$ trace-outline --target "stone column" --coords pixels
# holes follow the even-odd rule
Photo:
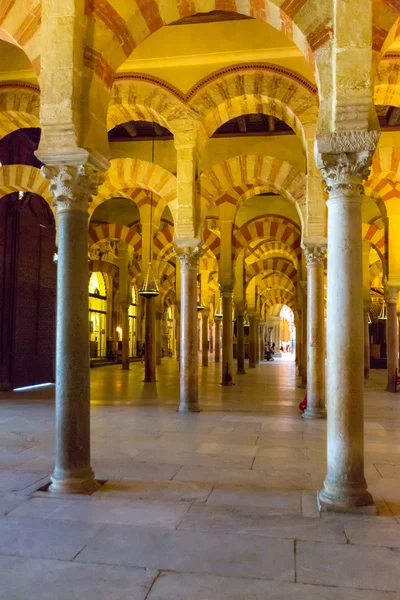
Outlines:
[[[156,298],[146,298],[145,301],[146,308],[145,321],[145,369],[144,382],[148,383],[152,383],[156,381],[156,356],[155,323],[155,306]]]
[[[255,315],[249,315],[249,368],[255,368],[256,364],[256,319]]]
[[[130,303],[125,301],[120,303],[121,309],[121,317],[122,339],[122,370],[129,370],[129,309]]]
[[[238,311],[237,316],[237,374],[246,374],[245,369],[245,351],[244,328],[244,314]]]
[[[188,247],[184,248],[179,248],[177,252],[181,267],[181,302],[180,325],[180,401],[179,412],[200,412],[198,400],[198,358],[197,353],[198,337],[197,328],[198,324],[197,307],[197,273],[199,261],[199,249],[196,247]]]
[[[300,286],[302,293],[302,312],[301,335],[301,352],[302,356],[301,373],[301,383],[299,387],[307,389],[307,334],[308,306],[307,281],[301,281]]]
[[[213,337],[214,335],[213,322],[210,321],[209,324],[209,352],[212,353],[214,352],[214,341]]]
[[[364,300],[364,378],[367,379],[369,378],[370,364],[370,345],[369,328],[369,324],[368,320],[369,316],[369,310],[370,302]]]
[[[340,512],[374,511],[373,500],[367,488],[364,472],[364,408],[363,399],[364,377],[364,351],[362,342],[364,335],[362,283],[362,219],[361,210],[363,191],[362,181],[368,179],[369,171],[368,166],[372,159],[372,150],[343,153],[343,147],[351,147],[362,133],[354,132],[354,136],[349,138],[339,134],[327,139],[323,154],[318,157],[329,195],[328,205],[328,277],[327,300],[327,399],[328,424],[327,473],[323,490],[318,493],[320,509]],[[363,133],[358,142],[359,147],[368,148],[371,134]]]
[[[387,373],[388,377],[386,391],[392,392],[396,392],[396,372],[398,365],[398,350],[399,346],[398,331],[398,324],[396,308],[399,288],[395,285],[391,285],[389,281],[385,286],[385,299],[387,307]]]
[[[256,365],[259,364],[260,360],[260,320],[257,316],[256,318],[255,327],[255,361]]]
[[[129,370],[129,318],[128,314],[130,303],[128,295],[129,291],[128,277],[129,261],[128,244],[121,240],[118,244],[118,255],[119,277],[119,298],[121,309],[122,346],[122,369]]]
[[[325,397],[325,335],[324,312],[324,258],[326,251],[326,246],[304,247],[304,251],[307,267],[308,309],[307,322],[307,408],[303,415],[304,419],[313,419],[326,418]]]
[[[161,365],[162,363],[162,312],[156,310],[155,319],[155,340],[156,362],[157,365]]]
[[[232,322],[232,286],[223,286],[221,289],[223,309],[222,336],[222,385],[232,385],[233,363],[233,345]]]
[[[176,358],[179,363],[180,361],[180,307],[176,312],[175,330],[176,340]]]
[[[260,323],[260,330],[259,328],[260,334],[260,342],[259,346],[260,358],[260,362],[264,360],[265,348],[265,327],[264,323]]]
[[[54,204],[57,210],[58,250],[57,277],[56,368],[56,428],[55,466],[50,491],[57,493],[91,493],[98,487],[90,462],[90,383],[89,360],[88,293],[88,204],[96,193],[102,178],[89,167],[81,166],[60,166],[42,167],[42,174],[51,181],[50,188],[54,196]]]
[[[221,350],[221,318],[219,317],[215,317],[215,361],[216,363],[220,363]]]
[[[204,310],[201,315],[202,321],[202,366],[207,368],[208,364],[209,343],[208,336],[208,326],[209,310]]]

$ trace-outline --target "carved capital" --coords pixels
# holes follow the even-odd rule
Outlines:
[[[98,187],[103,182],[103,176],[86,165],[73,166],[61,165],[50,166],[44,165],[41,170],[43,176],[50,180],[50,188],[54,197],[53,205],[57,207],[58,214],[67,211],[79,211],[87,213],[89,201],[90,203],[93,196],[97,195]]]
[[[173,250],[180,261],[182,271],[187,270],[195,271],[197,273],[199,262],[201,255],[201,249],[197,246],[189,246],[185,247],[180,247]]]
[[[226,298],[227,297],[232,297],[233,289],[233,284],[227,285],[223,284],[225,285],[220,285],[220,288],[222,297]]]
[[[318,166],[322,171],[323,179],[326,184],[326,190],[329,194],[330,200],[336,197],[351,196],[357,196],[361,197],[364,191],[362,182],[368,178],[369,174],[369,167],[372,161],[372,152],[366,151],[362,151],[357,153],[325,154],[319,156],[318,161]]]
[[[387,304],[392,303],[397,303],[398,295],[398,294],[400,287],[399,285],[387,284],[386,283],[384,290],[384,292],[385,300]]]
[[[351,153],[367,152],[374,153],[378,143],[380,135],[380,131],[353,130],[348,131],[341,131],[321,136],[317,135],[316,144],[316,155],[331,154],[338,155],[344,153]]]
[[[310,247],[312,246],[307,246],[303,248],[303,249],[307,267],[313,266],[317,266],[323,264],[326,252],[326,246],[318,246]]]

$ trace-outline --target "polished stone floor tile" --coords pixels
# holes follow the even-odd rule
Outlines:
[[[157,575],[156,571],[115,566],[82,564],[53,560],[42,560],[0,556],[0,598],[6,600],[100,600],[145,600],[152,584]]]
[[[344,529],[350,544],[366,545],[373,546],[381,546],[393,548],[400,548],[400,525],[394,518],[380,517],[374,519],[354,520],[348,520],[344,522]]]
[[[400,600],[400,595],[388,592],[380,592],[368,590],[356,590],[349,588],[343,588],[308,585],[297,583],[290,583],[233,577],[227,578],[218,576],[174,573],[161,573],[151,590],[147,600]]]
[[[298,582],[313,584],[400,592],[400,550],[387,548],[368,546],[331,544],[325,543],[314,543],[299,541],[296,545],[296,570]]]
[[[255,511],[253,507],[245,507],[207,504],[192,506],[181,523],[179,529],[188,530],[222,532],[241,534],[253,534],[263,536],[301,540],[322,541],[341,543],[345,544],[347,540],[341,523],[337,522],[306,518],[295,515],[279,514],[277,509],[271,509],[259,508]]]
[[[116,497],[134,499],[154,499],[176,501],[206,501],[213,488],[212,484],[206,483],[171,481],[166,482],[162,481],[151,482],[127,481],[129,480],[116,481],[110,480],[93,495],[102,498],[111,498]]]
[[[237,576],[288,581],[294,581],[294,553],[292,540],[268,539],[259,536],[219,534],[188,531],[170,531],[159,528],[106,525],[96,538],[87,544],[77,558],[81,562],[106,563],[166,570],[208,573],[229,576]]]
[[[0,518],[0,554],[39,558],[48,558],[64,560],[71,560],[100,530],[102,526],[83,523],[67,523],[37,518],[27,518],[6,516]]]
[[[233,506],[247,506],[255,509],[268,507],[278,509],[285,513],[294,514],[301,514],[301,492],[289,490],[285,491],[272,489],[262,485],[244,485],[246,486],[223,484],[216,484],[207,501],[207,504],[225,504]]]

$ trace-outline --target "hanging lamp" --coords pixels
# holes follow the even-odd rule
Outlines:
[[[387,320],[387,307],[386,302],[383,302],[382,306],[381,311],[378,318],[380,320]]]
[[[155,276],[152,264],[152,247],[153,243],[152,228],[153,197],[152,191],[150,192],[150,212],[149,237],[150,241],[149,248],[149,260],[145,275],[143,281],[142,286],[139,292],[139,295],[145,298],[151,298],[155,297],[159,295],[159,287],[158,282]],[[153,134],[152,147],[152,163],[154,163],[154,145],[155,143],[154,136]]]

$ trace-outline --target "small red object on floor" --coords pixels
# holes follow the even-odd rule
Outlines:
[[[306,393],[304,398],[303,401],[299,404],[299,408],[301,412],[304,412],[306,410],[307,406],[307,393]]]

